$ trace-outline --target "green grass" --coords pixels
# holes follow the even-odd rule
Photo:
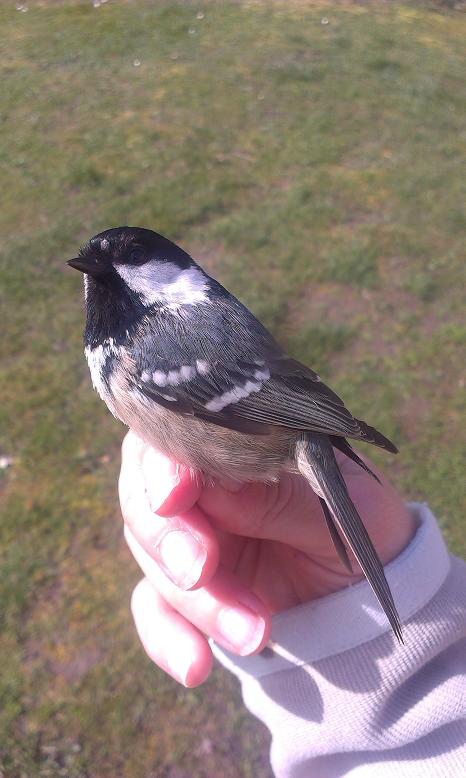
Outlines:
[[[432,5],[292,3],[113,2],[94,9],[89,1],[31,2],[26,14],[5,3],[0,7],[2,92],[0,97],[2,206],[0,454],[14,459],[1,478],[0,575],[0,770],[6,778],[45,776],[144,778],[268,777],[266,733],[242,709],[235,683],[219,670],[204,688],[189,692],[180,689],[145,659],[131,626],[127,600],[138,573],[123,545],[115,488],[122,430],[93,393],[82,354],[82,294],[79,279],[63,264],[92,233],[124,223],[149,226],[179,241],[259,314],[295,355],[307,360],[343,395],[354,412],[376,424],[401,445],[399,458],[377,456],[407,497],[428,500],[440,518],[454,550],[464,554],[464,386],[464,260],[460,252],[464,223],[464,177],[459,166],[464,116],[464,16]]]

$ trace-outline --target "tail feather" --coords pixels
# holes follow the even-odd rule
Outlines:
[[[333,446],[338,449],[347,456],[354,462],[357,464],[370,475],[381,485],[381,482],[379,478],[359,456],[345,438],[334,436],[329,436]]]
[[[326,436],[312,435],[302,439],[297,446],[297,462],[299,470],[308,481],[318,496],[324,500],[336,524],[351,548],[358,562],[382,607],[399,642],[403,643],[401,624],[382,565],[366,529],[348,493],[346,485],[335,458],[330,439]],[[334,532],[329,528],[335,544]]]
[[[323,498],[319,498],[329,532],[331,536],[335,549],[341,561],[350,573],[354,572],[349,558],[348,553],[327,505],[327,504]]]
[[[356,419],[362,433],[360,439],[373,444],[390,452],[395,454],[398,453],[397,447],[386,437],[375,428],[358,419]]]

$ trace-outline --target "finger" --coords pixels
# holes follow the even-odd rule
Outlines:
[[[135,455],[135,449],[123,458],[119,482],[120,501],[123,517],[138,542],[155,561],[162,567],[165,574],[180,588],[187,589],[201,585],[211,578],[218,564],[219,552],[217,536],[207,519],[197,507],[180,516],[173,516],[169,518],[155,514],[151,508],[145,486],[145,480],[140,456]]]
[[[151,507],[161,515],[169,516],[182,513],[194,505],[199,497],[202,487],[202,479],[200,474],[173,461],[152,447],[148,447],[144,453],[142,461],[142,468]]]
[[[125,538],[136,561],[147,578],[164,600],[170,604],[177,612],[204,633],[229,650],[243,656],[256,653],[262,649],[267,642],[271,627],[271,615],[262,601],[237,580],[236,576],[220,567],[208,584],[199,589],[191,591],[182,591],[171,583],[162,573],[158,566],[137,541],[130,529],[125,527]]]
[[[132,478],[142,471],[144,478],[144,484],[152,510],[160,515],[169,516],[182,513],[187,510],[196,503],[202,488],[202,479],[199,473],[176,463],[138,438],[134,432],[130,430],[125,437],[122,446],[122,473],[125,475],[123,489],[125,484],[130,486]]]
[[[150,584],[147,579],[142,579],[134,590],[131,602],[131,608],[138,634],[145,650],[151,660],[180,683],[187,687],[194,687],[204,682],[210,673],[213,661],[212,652],[205,637],[191,624],[171,607]]]

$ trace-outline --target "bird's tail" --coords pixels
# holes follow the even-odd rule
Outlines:
[[[346,485],[337,463],[329,437],[318,435],[312,435],[301,438],[297,445],[297,464],[300,471],[320,498],[325,501],[330,513],[343,536],[352,550],[358,562],[382,607],[398,640],[403,643],[401,624],[388,583],[385,577],[383,566],[377,554],[366,529],[348,493]]]

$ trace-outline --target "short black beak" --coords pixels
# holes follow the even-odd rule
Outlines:
[[[102,276],[108,274],[108,267],[100,261],[91,257],[79,257],[71,259],[67,263],[69,266],[83,273],[96,277]]]

